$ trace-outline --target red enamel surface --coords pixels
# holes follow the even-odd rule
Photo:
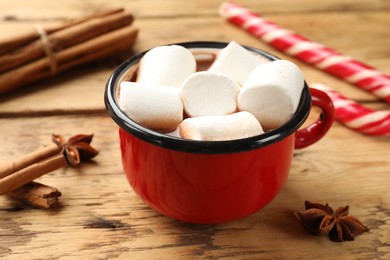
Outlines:
[[[149,205],[156,210],[170,217],[187,222],[208,224],[225,222],[238,219],[256,212],[272,200],[280,190],[288,176],[294,147],[294,135],[291,135],[280,141],[270,145],[250,151],[228,154],[202,154],[183,152],[163,148],[143,141],[120,129],[119,129],[123,165],[126,175],[135,192]]]
[[[306,127],[297,131],[296,134],[295,149],[301,149],[313,144],[321,139],[325,135],[332,125],[334,118],[334,108],[333,103],[330,97],[324,92],[320,90],[314,88],[310,88],[312,99],[312,105],[318,107],[321,111],[321,116],[317,120]]]

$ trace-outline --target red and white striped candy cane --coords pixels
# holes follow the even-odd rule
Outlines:
[[[335,111],[335,116],[336,120],[350,128],[357,131],[368,135],[381,136],[390,136],[390,111],[377,111],[366,107],[354,101],[350,100],[336,91],[327,86],[323,84],[315,83],[317,84],[311,84],[311,87],[319,89],[325,92],[332,100],[334,105]]]
[[[231,22],[246,30],[251,34],[269,44],[275,48],[293,56],[328,73],[355,85],[385,100],[390,104],[390,76],[383,73],[370,66],[339,53],[329,48],[308,39],[289,30],[285,29],[274,23],[266,20],[246,9],[232,3],[223,3],[220,7],[219,11],[221,15]]]

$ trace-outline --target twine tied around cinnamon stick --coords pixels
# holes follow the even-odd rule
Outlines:
[[[48,58],[50,67],[51,75],[51,76],[55,76],[57,73],[57,62],[54,53],[52,45],[49,40],[46,32],[41,25],[35,25],[35,28],[41,40],[43,48],[47,58]]]

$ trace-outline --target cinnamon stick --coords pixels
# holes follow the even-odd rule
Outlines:
[[[132,24],[134,18],[131,14],[126,12],[122,9],[112,9],[84,18],[72,21],[68,24],[59,27],[54,30],[42,30],[41,26],[36,29],[40,34],[40,38],[35,35],[25,35],[18,39],[12,39],[0,43],[0,95],[32,82],[55,75],[65,70],[77,65],[105,57],[131,48],[135,41],[138,31]]]
[[[128,49],[133,45],[138,33],[138,29],[132,26],[128,26],[110,32],[55,53],[55,59],[57,63],[57,71],[60,72],[76,65],[78,65],[122,51]],[[51,61],[46,57],[9,71],[0,76],[0,94],[8,92],[27,83],[30,83],[40,79],[45,78],[51,75],[50,67]]]
[[[3,165],[0,165],[0,179],[20,170],[28,166],[36,163],[43,160],[48,159],[48,158],[60,153],[60,149],[56,144],[52,144],[45,147],[39,149],[21,158],[16,161]]]
[[[56,188],[31,181],[45,174],[68,165],[76,168],[82,161],[87,161],[95,157],[99,152],[90,145],[94,134],[79,134],[72,137],[67,140],[61,135],[53,133],[52,138],[53,144],[35,151],[12,163],[0,167],[0,196],[7,193],[13,197],[25,201],[37,207],[50,208],[56,205],[61,194]]]
[[[22,169],[7,176],[0,179],[0,195],[5,194],[28,183],[41,176],[55,170],[66,166],[67,162],[63,153],[59,154],[51,157],[45,160],[36,163]]]
[[[37,182],[31,182],[27,184],[10,192],[9,195],[14,198],[20,200],[24,201],[36,207],[45,208],[52,208],[58,205],[59,197],[61,196],[61,192],[57,189]]]
[[[114,53],[115,53],[127,50],[133,45],[137,37],[138,31],[137,27],[129,26],[130,27],[125,27],[95,38],[78,45],[73,48],[70,48],[59,53],[58,58],[63,62],[59,64],[60,66],[59,71],[68,69],[77,65],[85,63],[101,58],[109,56]],[[84,55],[80,55],[81,52]]]
[[[12,51],[40,38],[40,36],[35,29],[30,32],[20,35],[9,38],[7,40],[0,42],[0,54],[6,53]],[[94,18],[102,17],[125,11],[123,8],[112,8],[114,9],[109,9],[98,12],[84,17],[79,19],[75,19],[67,22],[63,24],[45,28],[45,32],[49,35],[52,33],[74,26]]]
[[[47,36],[51,48],[53,52],[64,49],[68,47],[79,43],[97,36],[131,24],[134,18],[132,14],[124,12],[120,12],[107,16],[92,18],[76,26],[69,27],[51,34]],[[4,54],[0,60],[0,72],[3,72],[39,58],[47,56],[43,45],[45,44],[41,39],[37,39],[26,46],[18,49],[11,53]]]

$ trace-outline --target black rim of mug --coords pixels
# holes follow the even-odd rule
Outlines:
[[[121,128],[130,134],[144,141],[161,147],[179,151],[206,154],[218,154],[243,152],[263,147],[277,142],[296,132],[305,121],[309,115],[311,104],[311,97],[308,85],[304,81],[304,88],[302,92],[300,102],[296,111],[292,118],[286,123],[278,128],[256,136],[241,139],[222,141],[201,141],[185,139],[160,133],[144,127],[131,120],[120,108],[116,100],[116,89],[119,84],[119,81],[127,70],[139,62],[139,61],[147,51],[145,51],[136,55],[125,61],[115,69],[107,82],[104,96],[104,100],[107,112],[118,125]],[[220,49],[225,47],[229,43],[224,42],[204,41],[176,43],[170,44],[180,45],[186,48],[203,48]],[[278,60],[278,57],[266,52],[252,47],[244,46],[248,50],[272,60]]]

